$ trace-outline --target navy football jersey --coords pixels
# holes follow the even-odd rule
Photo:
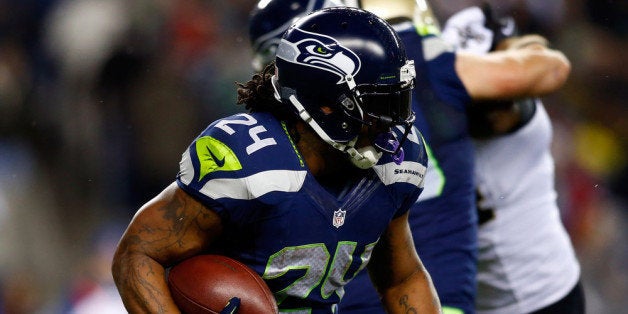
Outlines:
[[[416,249],[430,274],[443,306],[455,307],[469,313],[474,312],[477,234],[477,215],[475,202],[473,145],[468,131],[466,107],[472,101],[455,70],[456,55],[452,47],[435,35],[420,35],[410,21],[396,25],[395,29],[406,47],[408,59],[414,60],[417,76],[416,86],[412,95],[413,109],[416,114],[415,125],[424,136],[429,158],[425,189],[412,209],[409,218]],[[342,313],[384,313],[378,297],[367,276],[361,275],[348,286],[348,292],[341,306]]]
[[[389,155],[384,155],[374,168],[363,171],[364,175],[336,193],[331,193],[329,188],[320,184],[310,172],[287,132],[287,126],[266,112],[234,115],[214,122],[195,140],[183,154],[177,179],[179,187],[221,216],[224,226],[224,233],[216,243],[218,252],[243,262],[263,277],[275,295],[280,311],[295,313],[337,313],[337,305],[344,293],[344,285],[366,266],[373,248],[382,233],[392,219],[405,213],[415,202],[422,190],[427,158],[421,135],[414,129],[404,144],[405,160],[397,166]]]
[[[413,108],[421,113],[422,120],[417,123],[417,127],[425,134],[430,150],[430,167],[426,176],[426,190],[412,210],[409,218],[417,250],[420,254],[425,266],[431,275],[444,307],[453,307],[464,310],[466,314],[474,312],[476,288],[475,276],[477,271],[477,214],[475,198],[473,144],[469,133],[466,107],[471,103],[471,99],[459,78],[455,69],[456,54],[453,49],[439,37],[431,35],[421,36],[411,28],[400,31],[400,35],[408,50],[409,58],[422,61],[417,63],[417,73],[426,73],[417,84],[417,88],[413,95],[414,99]]]

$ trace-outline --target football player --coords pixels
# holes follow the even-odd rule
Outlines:
[[[417,113],[416,125],[425,136],[426,144],[431,152],[425,190],[411,212],[409,219],[416,247],[433,279],[445,314],[475,313],[477,261],[477,210],[475,205],[474,156],[468,112],[470,108],[486,108],[494,105],[489,102],[477,102],[490,99],[513,99],[528,96],[539,96],[555,91],[565,82],[569,72],[569,62],[562,53],[534,43],[541,38],[532,35],[519,38],[515,44],[522,49],[512,49],[480,55],[456,50],[440,36],[439,25],[431,12],[429,4],[423,0],[400,0],[394,1],[362,0],[352,2],[391,21],[406,46],[408,54],[415,61],[417,73],[417,86],[413,94],[413,108]],[[345,313],[376,313],[373,298],[374,292],[366,283],[369,279],[359,276],[350,286],[341,306]],[[462,28],[457,30],[461,39],[460,44],[470,45],[479,44],[475,39],[492,38],[493,34]],[[505,159],[501,165],[506,166],[510,161]],[[490,39],[486,44],[493,44]]]
[[[477,235],[477,218],[473,177],[473,149],[469,132],[466,111],[474,99],[505,97],[514,97],[527,94],[540,95],[551,91],[559,86],[566,75],[562,66],[563,55],[548,50],[537,54],[527,50],[514,53],[502,53],[480,58],[473,55],[457,54],[438,36],[439,26],[426,1],[388,1],[365,0],[361,1],[340,1],[343,5],[360,6],[392,22],[417,65],[417,86],[413,93],[413,108],[417,114],[416,125],[424,134],[430,155],[425,190],[409,216],[416,246],[426,266],[430,270],[445,313],[474,313]],[[273,42],[283,24],[295,16],[288,8],[294,7],[307,8],[306,4],[314,1],[280,0],[261,1],[267,5],[252,12],[249,28],[256,60],[262,60],[272,50]],[[340,307],[343,313],[378,313],[383,311],[377,294],[370,284],[368,276],[360,275],[352,281]],[[550,75],[556,68],[559,78],[534,85],[537,81]],[[488,70],[500,71],[479,80],[475,74]],[[516,88],[510,90],[500,89],[501,83],[513,83]],[[522,68],[527,69],[515,77],[504,75]]]
[[[210,124],[183,153],[176,181],[140,209],[130,223],[117,248],[112,267],[114,278],[127,310],[132,313],[177,313],[178,309],[170,296],[165,279],[166,269],[186,258],[203,253],[222,254],[238,260],[255,270],[273,291],[280,311],[295,313],[336,313],[346,283],[367,267],[389,313],[439,313],[440,305],[429,276],[414,249],[408,224],[408,211],[422,191],[427,162],[427,156],[421,134],[412,126],[414,118],[410,100],[416,77],[412,61],[407,59],[403,45],[389,24],[373,14],[354,8],[327,8],[300,19],[287,30],[276,50],[276,61],[238,88],[238,102],[244,104],[249,111],[218,120]]]
[[[471,106],[468,111],[470,120],[471,133],[474,138],[479,219],[478,292],[476,302],[477,313],[486,314],[517,313],[580,314],[585,312],[584,295],[580,279],[580,267],[569,236],[562,223],[557,202],[557,192],[554,186],[554,162],[551,152],[552,130],[551,122],[540,98],[526,98],[515,101],[500,101],[489,104]],[[498,19],[493,16],[489,6],[478,7],[474,6],[460,11],[448,19],[443,30],[443,37],[459,50],[483,55],[495,49],[523,49],[527,46],[541,51],[547,47],[548,41],[541,37],[517,37],[513,21],[507,18]],[[463,39],[461,30],[486,35]]]
[[[394,22],[394,26],[407,48],[408,53],[415,61],[418,74],[417,87],[414,92],[413,107],[417,114],[417,126],[424,135],[430,152],[430,165],[426,179],[426,189],[412,211],[409,219],[416,247],[432,277],[442,303],[444,313],[475,313],[476,280],[477,218],[475,202],[474,167],[474,152],[469,130],[470,121],[467,112],[471,107],[486,105],[474,101],[489,99],[509,99],[547,94],[562,86],[569,72],[569,63],[562,53],[543,47],[532,46],[481,55],[456,51],[439,36],[439,26],[432,14],[428,2],[423,0],[398,0],[393,2],[402,9],[391,11],[391,6],[377,0],[356,1],[358,5]],[[373,313],[373,310],[362,310],[365,304],[373,303],[365,296],[374,293],[350,288],[342,307],[346,306],[350,313]],[[461,37],[471,39],[488,35],[484,33],[464,33],[462,28]],[[537,37],[530,36],[520,39],[520,43],[537,41]],[[351,284],[358,286],[363,281],[368,278],[359,278]]]

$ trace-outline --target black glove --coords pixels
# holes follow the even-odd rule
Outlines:
[[[490,50],[494,51],[497,45],[503,40],[510,37],[517,36],[518,31],[516,27],[514,18],[508,16],[499,18],[495,16],[491,7],[489,3],[484,2],[481,7],[485,17],[485,27],[492,31],[493,35],[493,39]]]
[[[221,311],[220,314],[233,314],[237,313],[238,309],[240,305],[240,299],[237,297],[232,297]]]
[[[468,120],[469,132],[472,137],[478,139],[485,139],[497,136],[510,134],[515,132],[527,124],[535,115],[537,104],[535,98],[526,98],[517,101],[503,100],[497,100],[476,102],[472,105],[467,107],[466,111]],[[511,116],[516,115],[516,121],[514,124],[506,125],[497,122],[504,116],[500,116],[499,112],[506,113]],[[507,129],[502,128],[507,127]]]

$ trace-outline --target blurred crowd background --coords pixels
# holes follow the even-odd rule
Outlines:
[[[246,20],[255,0],[0,0],[0,314],[29,313],[124,313],[108,269],[116,242],[136,210],[175,178],[181,153],[198,133],[213,119],[245,109],[236,104],[235,81],[246,82],[252,73]],[[575,244],[582,266],[589,313],[622,313],[628,308],[628,159],[628,0],[493,0],[496,13],[513,15],[524,32],[536,32],[546,36],[571,59],[573,70],[566,87],[544,99],[554,123],[554,152],[557,163],[557,180],[564,221]],[[468,4],[463,0],[432,0],[435,13],[443,18]]]

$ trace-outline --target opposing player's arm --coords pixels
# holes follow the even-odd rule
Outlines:
[[[408,223],[408,212],[392,221],[376,246],[368,266],[369,274],[382,298],[383,304],[389,313],[440,313],[440,302],[428,273],[416,253]]]
[[[462,52],[458,52],[455,65],[457,73],[465,86],[470,96],[475,100],[498,99],[516,99],[526,97],[542,96],[555,91],[564,84],[571,70],[570,62],[562,52],[547,48],[547,42],[537,35],[528,35],[506,40],[504,49],[484,55]]]
[[[136,214],[119,243],[113,259],[112,272],[116,285],[121,295],[126,308],[131,313],[180,313],[172,299],[165,280],[165,268],[183,259],[196,254],[209,246],[211,242],[223,229],[218,215],[208,209],[195,200],[173,183],[157,196],[142,207]]]

